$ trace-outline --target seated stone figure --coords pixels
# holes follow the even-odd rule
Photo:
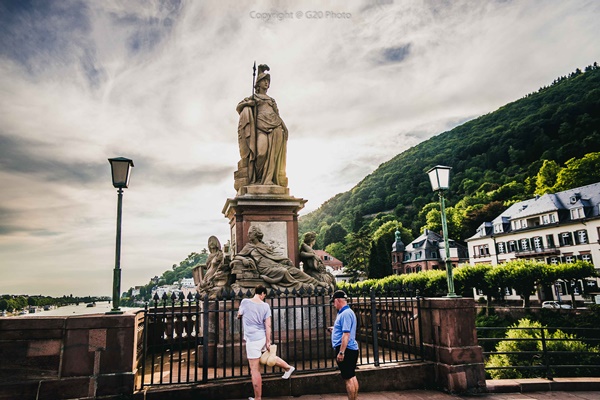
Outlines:
[[[242,250],[237,253],[232,261],[233,266],[241,264],[244,268],[248,268],[256,271],[262,280],[269,286],[275,289],[282,290],[288,289],[290,291],[294,289],[298,290],[303,289],[307,290],[319,287],[327,288],[327,284],[320,282],[294,266],[291,260],[283,256],[274,253],[273,249],[262,241],[263,234],[259,227],[253,226],[249,229],[248,238],[249,240]]]
[[[202,266],[195,267],[193,271],[194,280],[199,294],[207,294],[212,298],[218,296],[224,289],[228,288],[230,273],[229,264],[229,260],[222,250],[220,242],[215,236],[211,236],[208,241],[209,254],[206,263],[206,272],[203,272]]]
[[[324,264],[319,256],[315,252],[312,247],[316,240],[316,233],[312,232],[308,232],[304,234],[302,245],[300,247],[300,260],[303,264],[304,272],[319,281],[326,284],[333,290],[335,289],[335,278],[331,273],[327,272]]]

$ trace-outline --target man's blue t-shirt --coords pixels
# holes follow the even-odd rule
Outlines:
[[[346,349],[354,350],[358,350],[358,345],[356,341],[356,333],[357,321],[354,313],[347,304],[341,309],[338,312],[333,328],[331,339],[333,348],[335,348],[341,345],[343,333],[348,332],[350,333],[350,338]]]

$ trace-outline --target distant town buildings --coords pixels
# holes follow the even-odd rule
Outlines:
[[[392,246],[392,267],[394,274],[403,274],[431,270],[445,270],[445,246],[443,236],[426,228],[421,235],[406,246],[403,243],[400,238],[399,232],[397,232],[395,241]],[[468,263],[469,259],[467,248],[457,243],[453,239],[449,239],[450,255],[450,260],[454,268],[463,263]]]
[[[315,252],[323,262],[323,263],[327,268],[327,266],[331,267],[334,271],[337,270],[342,270],[343,268],[343,262],[338,259],[334,257],[325,251],[321,250],[314,250]]]
[[[476,234],[467,240],[471,265],[486,263],[494,265],[520,259],[532,260],[549,264],[570,263],[580,260],[591,262],[599,272],[600,270],[600,183],[593,184],[553,194],[547,194],[514,204],[490,222],[484,222],[477,230]],[[570,290],[564,283],[558,282],[556,295],[569,294]],[[582,288],[574,286],[573,290],[577,295]],[[597,281],[590,281],[585,284],[597,286]]]

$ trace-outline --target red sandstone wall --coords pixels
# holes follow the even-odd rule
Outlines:
[[[80,316],[58,317],[0,318],[0,400],[17,399],[23,400],[34,399],[54,399],[59,400],[87,398],[93,398],[97,396],[117,397],[122,394],[132,394],[134,389],[135,359],[137,340],[136,335],[138,320],[135,314],[112,315],[97,314]]]

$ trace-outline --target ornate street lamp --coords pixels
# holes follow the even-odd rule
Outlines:
[[[132,160],[124,157],[118,157],[109,159],[108,160],[111,166],[113,186],[118,189],[117,223],[116,232],[116,241],[115,264],[113,279],[113,285],[112,308],[109,314],[121,314],[122,312],[119,307],[120,303],[120,295],[121,273],[120,263],[121,245],[121,232],[123,188],[127,188],[129,183],[131,169],[134,165]]]
[[[444,239],[446,256],[445,259],[447,279],[448,291],[447,297],[461,297],[455,294],[452,265],[450,258],[450,252],[448,236],[447,221],[445,207],[444,191],[449,189],[449,178],[451,167],[437,165],[427,172],[430,180],[433,191],[438,193],[440,200],[442,227]]]

